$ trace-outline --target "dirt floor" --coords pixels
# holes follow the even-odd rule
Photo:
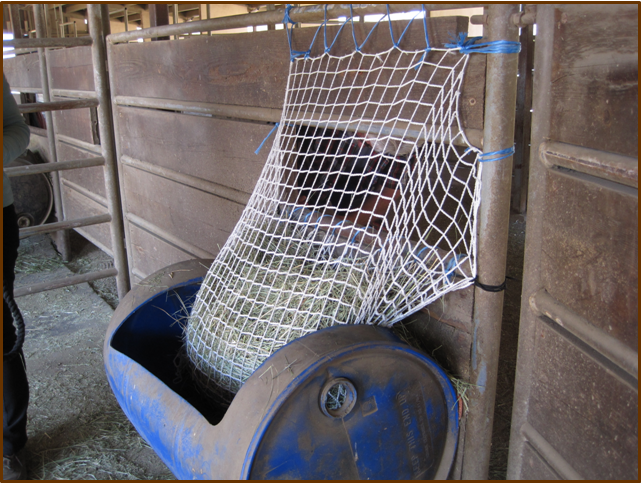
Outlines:
[[[31,479],[174,479],[168,469],[138,434],[121,410],[107,382],[102,360],[102,346],[106,329],[117,303],[115,278],[22,297],[17,300],[26,324],[25,354],[31,394],[28,427],[29,440],[25,455]],[[511,277],[506,290],[490,471],[490,479],[505,479],[506,472],[518,332],[525,224],[523,217],[513,215],[510,226],[507,274]],[[80,236],[72,232],[72,261],[63,263],[49,236],[35,236],[22,240],[17,267],[16,287],[79,273],[108,268],[112,262],[111,258]]]
[[[117,301],[114,278],[94,283],[94,288],[86,284],[21,297],[16,300],[24,317],[26,329],[24,351],[30,388],[30,402],[28,416],[28,441],[25,455],[30,479],[83,479],[87,480],[130,479],[174,479],[163,463],[136,432],[121,410],[107,382],[102,360],[102,348],[105,332]],[[22,240],[17,267],[16,287],[72,275],[72,271],[77,273],[106,268],[112,260],[77,234],[72,239],[73,260],[67,264],[62,262],[48,236],[41,235]]]

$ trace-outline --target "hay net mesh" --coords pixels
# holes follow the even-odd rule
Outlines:
[[[390,326],[451,291],[470,286],[476,275],[475,237],[481,166],[476,163],[480,151],[469,144],[459,124],[458,102],[468,57],[455,48],[431,48],[426,34],[427,49],[403,50],[400,38],[389,50],[368,54],[362,44],[346,55],[333,55],[332,39],[349,39],[349,20],[339,29],[322,25],[315,33],[325,39],[319,55],[315,55],[317,41],[305,52],[294,51],[288,29],[292,56],[283,112],[267,162],[243,214],[208,272],[198,294],[185,333],[185,349],[196,380],[211,394],[235,394],[259,365],[276,350],[296,338],[335,324],[372,324]],[[423,13],[407,25],[422,32],[426,24]]]

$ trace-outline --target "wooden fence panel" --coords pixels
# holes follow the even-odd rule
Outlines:
[[[187,175],[229,187],[247,194],[251,194],[269,153],[269,144],[264,147],[257,156],[254,152],[272,129],[269,125],[226,120],[147,109],[119,107],[117,111],[120,135],[121,154]]]

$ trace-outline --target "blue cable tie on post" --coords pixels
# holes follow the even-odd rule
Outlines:
[[[497,151],[488,153],[481,153],[479,156],[479,162],[498,161],[506,158],[512,156],[515,152],[515,148],[513,145],[512,147]],[[497,155],[499,157],[493,157]]]
[[[266,142],[271,136],[275,130],[279,127],[279,123],[276,123],[272,129],[265,138],[262,142],[258,148],[255,152],[256,156],[262,148],[263,146]]]
[[[458,39],[453,39],[453,43],[444,44],[446,48],[455,49],[459,49],[460,53],[465,54],[477,53],[496,54],[503,53],[508,54],[515,53],[519,53],[521,49],[521,44],[517,41],[512,41],[500,40],[478,44],[474,43],[482,38],[478,37],[467,38],[467,33],[460,33]]]

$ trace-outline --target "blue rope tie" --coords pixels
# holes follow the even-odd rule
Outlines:
[[[512,156],[515,152],[515,147],[513,146],[502,150],[486,153],[481,153],[478,158],[479,162],[498,161],[506,158]]]
[[[291,4],[287,4],[285,9],[285,13],[283,21],[283,23],[288,24],[294,24],[296,23],[291,20],[289,13],[294,6]]]
[[[390,34],[392,42],[395,48],[398,48],[398,43],[394,38],[394,36],[392,26],[392,22],[389,7],[389,5],[386,5],[388,23],[389,25]]]
[[[263,146],[266,142],[271,136],[274,132],[279,126],[279,123],[276,123],[272,129],[265,138],[262,142],[258,148],[255,152],[256,156],[262,148]]]
[[[391,39],[394,47],[399,48],[399,44],[412,23],[421,13],[415,14],[403,31],[398,40],[394,39],[391,16],[389,6],[386,6],[388,13],[379,19],[368,33],[364,41],[359,46],[355,35],[353,7],[350,3],[350,16],[341,26],[336,36],[329,46],[327,40],[327,5],[325,5],[324,20],[317,30],[312,41],[309,49],[304,51],[293,50],[292,43],[292,26],[296,24],[290,17],[290,11],[295,8],[292,4],[287,4],[284,15],[283,22],[287,31],[287,36],[290,52],[290,60],[293,61],[300,57],[309,58],[311,54],[312,47],[320,30],[323,29],[324,45],[324,52],[329,53],[340,35],[345,25],[350,24],[352,29],[352,38],[354,42],[355,51],[360,52],[362,48],[369,39],[374,31],[383,20],[387,20],[389,27]],[[422,5],[423,16],[422,17],[426,43],[426,48],[425,53],[430,53],[431,48],[428,35],[425,9]],[[426,56],[424,54],[416,69]]]
[[[521,49],[521,44],[517,41],[512,41],[500,40],[478,44],[474,43],[482,38],[478,37],[467,38],[467,33],[460,33],[458,39],[453,39],[453,43],[449,43],[445,44],[445,47],[451,49],[459,49],[460,53],[466,54],[477,53],[482,53],[493,54],[504,53],[508,54],[515,53],[519,53]]]

